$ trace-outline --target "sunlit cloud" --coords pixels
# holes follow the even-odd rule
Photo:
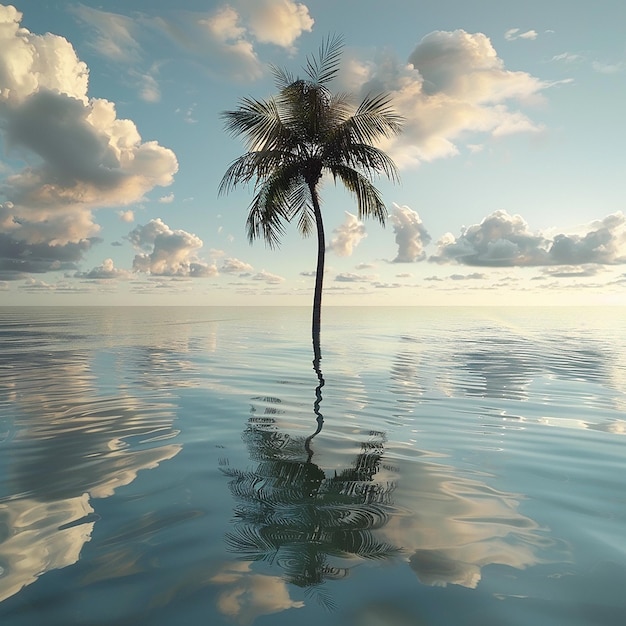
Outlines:
[[[196,252],[203,247],[203,242],[197,235],[181,230],[173,230],[159,218],[151,220],[145,225],[140,225],[130,232],[127,238],[140,253],[135,256],[133,262],[133,270],[157,276],[199,277],[215,276],[219,273],[215,264],[208,264],[200,260]]]
[[[257,0],[252,3],[246,3],[250,30],[257,41],[261,43],[270,43],[287,48],[291,47],[303,32],[311,32],[314,22],[306,5],[288,0]]]
[[[236,258],[225,258],[220,270],[222,273],[235,274],[240,274],[249,273],[253,271],[253,266],[247,263]]]
[[[348,75],[345,80],[349,86],[361,85],[361,93],[385,91],[391,94],[395,109],[405,118],[404,131],[400,136],[385,142],[383,146],[402,168],[426,161],[453,156],[459,153],[459,143],[477,133],[495,136],[511,133],[540,131],[543,127],[526,116],[519,106],[537,101],[549,84],[525,72],[508,70],[497,54],[489,38],[481,33],[470,34],[463,30],[450,31],[435,31],[423,37],[404,64],[388,54],[373,64],[364,64],[352,58],[348,65]],[[477,141],[473,139],[467,143],[475,145]]]
[[[578,233],[550,236],[530,230],[527,224],[520,215],[511,216],[505,211],[499,210],[486,217],[481,223],[465,228],[458,238],[448,232],[438,242],[438,252],[428,260],[439,263],[454,262],[467,265],[501,267],[524,266],[546,266],[557,265],[572,266],[588,264],[614,265],[626,263],[626,217],[620,212],[580,227]]]
[[[393,262],[398,263],[413,262],[423,260],[425,257],[424,247],[431,241],[431,238],[417,213],[406,206],[400,206],[394,203],[390,218],[394,230],[396,243],[398,247],[398,252]]]
[[[270,273],[265,270],[260,271],[251,278],[256,281],[261,281],[271,285],[278,284],[282,283],[285,279],[278,275]]]
[[[3,226],[0,238],[0,262],[4,270],[45,272],[60,269],[59,264],[75,264],[97,239],[100,228],[94,221],[93,209],[127,205],[140,200],[155,186],[169,186],[178,167],[175,153],[153,141],[143,142],[132,120],[118,119],[114,103],[102,99],[88,97],[88,69],[66,39],[52,34],[34,35],[20,25],[22,14],[11,7],[0,6],[0,66],[4,67],[3,87],[0,91],[0,121],[9,156],[26,162],[24,169],[7,176],[2,186],[2,193],[7,200],[0,209],[0,222]]]
[[[119,216],[121,221],[127,223],[132,223],[135,219],[134,211],[132,210],[128,210],[124,211],[119,211],[118,214]]]
[[[306,5],[288,0],[260,0],[253,3],[241,1],[221,4],[210,12],[198,13],[178,11],[175,16],[149,18],[143,16],[144,23],[179,46],[192,56],[196,62],[202,63],[209,73],[244,81],[257,79],[266,71],[258,56],[256,45],[261,44],[272,44],[292,51],[295,43],[302,33],[311,31],[313,22]]]
[[[75,277],[88,279],[99,280],[124,279],[129,279],[133,274],[127,270],[115,267],[113,259],[107,257],[101,265],[94,268],[87,272],[79,272],[75,274]]]
[[[346,217],[343,224],[333,230],[334,235],[327,249],[332,251],[338,256],[344,257],[351,256],[356,246],[367,236],[363,222],[354,215],[346,211]]]

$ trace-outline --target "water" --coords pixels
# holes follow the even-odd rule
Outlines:
[[[325,309],[322,321],[323,388],[313,368],[307,309],[149,308],[4,308],[0,310],[0,623],[4,626],[143,624],[343,625],[620,626],[626,621],[626,418],[626,333],[621,309]]]

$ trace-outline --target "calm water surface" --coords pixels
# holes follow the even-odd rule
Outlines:
[[[0,308],[0,624],[8,626],[136,624],[163,625],[333,625],[622,626],[626,621],[626,333],[622,309],[325,309],[323,324],[321,381],[313,370],[308,309],[148,308]]]

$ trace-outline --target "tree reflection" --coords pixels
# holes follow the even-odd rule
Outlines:
[[[242,436],[255,467],[247,470],[232,468],[224,461],[221,469],[230,479],[229,487],[237,503],[234,511],[235,527],[225,538],[228,548],[245,560],[268,563],[281,568],[286,581],[302,588],[317,588],[319,599],[326,604],[333,604],[319,589],[326,580],[347,577],[355,559],[385,559],[397,554],[400,549],[391,543],[378,540],[373,533],[388,522],[393,512],[392,494],[396,484],[376,482],[384,450],[385,436],[384,432],[371,432],[351,466],[340,471],[325,471],[313,461],[312,439],[322,431],[323,419],[320,409],[324,381],[317,352],[313,367],[318,377],[314,407],[317,423],[317,430],[309,437],[293,436],[281,430],[272,410],[258,417],[254,409]]]

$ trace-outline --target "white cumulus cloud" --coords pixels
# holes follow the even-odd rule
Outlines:
[[[367,236],[363,222],[359,220],[356,216],[346,211],[346,217],[344,221],[340,226],[333,230],[334,235],[328,247],[332,251],[340,257],[351,256],[355,247],[359,244],[361,240]]]
[[[396,243],[398,247],[398,252],[393,262],[413,262],[423,260],[425,257],[424,247],[432,240],[426,229],[418,213],[406,206],[400,206],[394,203],[390,218],[394,230]]]
[[[75,277],[93,280],[129,279],[133,274],[127,270],[115,267],[114,262],[111,258],[106,258],[101,265],[94,268],[87,272],[81,273],[76,273]]]
[[[24,161],[24,167],[7,176],[0,190],[6,199],[1,212],[9,220],[0,232],[0,269],[39,271],[59,269],[59,264],[71,267],[96,240],[100,229],[93,219],[93,208],[127,206],[139,200],[154,187],[170,185],[178,166],[175,153],[153,141],[143,142],[132,120],[118,119],[114,104],[106,100],[88,97],[88,69],[65,38],[51,34],[35,35],[21,27],[22,14],[11,6],[0,6],[0,127],[9,157]]]
[[[140,225],[128,234],[128,239],[139,252],[134,258],[133,263],[134,270],[157,276],[199,277],[214,276],[218,274],[217,267],[213,264],[207,264],[199,259],[197,252],[203,245],[202,240],[194,234],[181,230],[173,230],[159,218],[151,220],[145,225]]]
[[[311,32],[314,22],[306,5],[288,0],[256,0],[248,5],[250,29],[258,42],[263,43],[270,43],[289,48],[303,32]]]
[[[458,154],[460,142],[473,134],[501,135],[506,133],[539,131],[542,127],[527,117],[520,107],[536,99],[550,85],[526,72],[507,70],[486,34],[457,31],[435,31],[422,38],[408,58],[407,63],[400,63],[389,54],[374,64],[367,65],[353,60],[348,64],[349,74],[345,81],[352,87],[360,83],[362,93],[385,91],[391,94],[395,110],[405,118],[403,134],[382,144],[399,166],[404,167]]]
[[[586,266],[590,264],[613,265],[626,263],[626,218],[623,213],[616,213],[577,228],[579,232],[552,236],[531,231],[522,217],[518,215],[511,216],[505,211],[499,210],[484,218],[481,223],[465,228],[458,238],[448,233],[439,240],[437,253],[429,259],[438,263],[454,262],[472,266],[490,266],[499,267],[522,266]]]
[[[225,273],[234,274],[239,274],[248,273],[253,271],[253,267],[249,264],[236,258],[225,258],[221,268],[221,272]]]

